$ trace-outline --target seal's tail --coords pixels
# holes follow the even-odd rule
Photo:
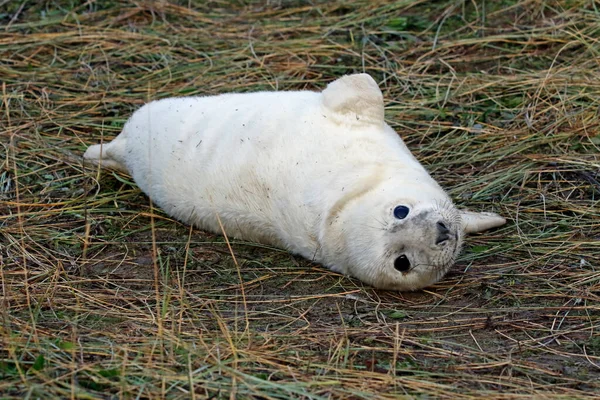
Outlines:
[[[116,139],[108,143],[95,145],[90,146],[83,155],[84,162],[104,168],[114,169],[119,171],[128,172],[122,154],[124,154],[125,146],[125,140],[118,137]]]

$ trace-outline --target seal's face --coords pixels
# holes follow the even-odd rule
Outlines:
[[[341,219],[341,229],[343,236],[344,247],[347,251],[345,259],[346,272],[378,288],[396,290],[413,290],[423,288],[440,280],[452,265],[461,249],[463,238],[460,213],[447,197],[431,198],[431,194],[427,194],[428,200],[416,197],[387,196],[388,202],[382,201],[382,193],[372,193],[348,208]]]
[[[375,286],[382,288],[397,289],[403,290],[423,287],[436,282],[445,274],[454,262],[461,248],[463,233],[458,212],[451,203],[440,203],[408,205],[401,204],[387,210],[386,223],[382,224],[382,247],[377,249],[380,264]]]

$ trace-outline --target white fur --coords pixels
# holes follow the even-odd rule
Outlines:
[[[494,214],[468,213],[468,225],[461,226],[461,215],[446,194],[412,155],[398,135],[384,122],[383,97],[376,83],[366,74],[344,76],[333,82],[322,92],[273,92],[165,99],[148,103],[133,114],[118,137],[108,144],[91,146],[83,156],[89,161],[129,172],[142,190],[171,216],[206,230],[221,233],[217,214],[228,235],[281,247],[379,288],[406,290],[422,288],[439,280],[453,263],[460,249],[464,230],[473,232],[504,224],[504,219]],[[443,221],[451,229],[453,238],[440,245],[435,245],[437,221]],[[410,271],[400,272],[394,268],[394,260],[403,253],[412,262]],[[395,219],[392,212],[397,205],[409,206],[411,213],[403,220]]]

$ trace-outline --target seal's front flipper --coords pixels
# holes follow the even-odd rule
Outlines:
[[[118,138],[109,143],[93,145],[88,148],[84,154],[84,162],[87,163],[105,168],[118,170],[127,173],[128,170],[121,155],[124,153],[126,141]]]
[[[463,229],[466,234],[481,232],[486,230],[504,225],[506,223],[506,219],[495,213],[487,212],[475,212],[462,210],[460,211],[461,217],[461,222]]]
[[[343,119],[346,123],[353,124],[375,124],[379,125],[384,123],[384,110],[383,95],[377,84],[370,75],[362,74],[347,75],[330,83],[323,92],[323,105],[335,116]]]

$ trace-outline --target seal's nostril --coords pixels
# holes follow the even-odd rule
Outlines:
[[[437,225],[438,232],[441,234],[447,234],[450,232],[446,225],[441,221],[438,221],[436,225]]]
[[[438,245],[439,245],[447,241],[450,237],[448,234],[439,234],[436,240],[435,244]]]
[[[450,231],[447,227],[442,221],[438,221],[436,225],[437,225],[438,235],[434,244],[439,245],[447,241],[450,237]]]

